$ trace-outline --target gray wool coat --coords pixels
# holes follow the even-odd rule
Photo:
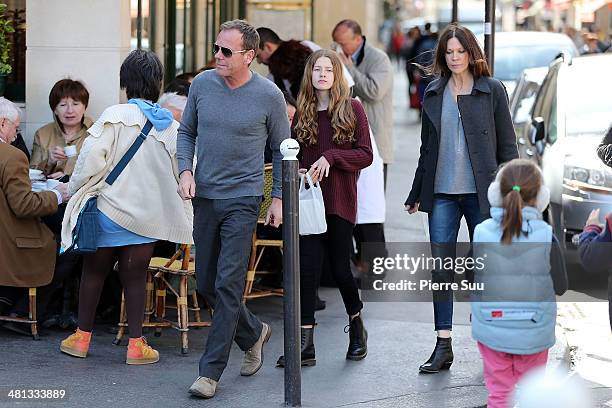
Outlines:
[[[393,68],[389,58],[386,53],[368,44],[364,36],[364,44],[363,51],[359,57],[356,64],[347,67],[353,77],[355,84],[353,89],[354,95],[360,98],[365,109],[381,158],[385,164],[393,162],[394,153],[392,93],[393,89]]]
[[[458,103],[477,190],[480,212],[488,217],[490,207],[487,196],[487,191],[499,166],[504,163],[518,157],[518,152],[515,133],[509,110],[507,93],[503,84],[497,79],[482,76],[475,79],[471,94],[458,96]],[[411,190],[404,205],[412,205],[419,201],[419,211],[431,212],[433,203],[435,175],[437,166],[441,124],[442,99],[449,77],[442,77],[434,80],[426,89],[423,106],[420,155]]]

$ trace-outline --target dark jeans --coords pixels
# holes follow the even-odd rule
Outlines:
[[[227,365],[233,339],[242,350],[246,351],[254,345],[261,334],[263,327],[259,319],[249,311],[242,301],[253,233],[258,218],[261,196],[228,199],[206,199],[197,197],[193,199],[194,215],[194,239],[196,247],[196,271],[198,290],[213,309],[212,324],[208,336],[205,352],[199,361],[199,375],[218,381]]]
[[[301,324],[306,325],[315,325],[315,309],[317,284],[323,265],[325,249],[326,247],[329,257],[332,275],[339,289],[348,315],[357,314],[363,307],[357,286],[350,269],[350,258],[353,252],[352,234],[354,225],[348,221],[335,215],[328,215],[326,219],[327,223],[327,233],[321,234],[300,236],[300,284],[301,306]]]
[[[465,217],[467,224],[471,242],[475,227],[486,218],[480,211],[477,194],[435,194],[431,212],[429,216],[429,231],[433,257],[456,257],[455,245],[457,241],[461,218]],[[451,290],[444,291],[434,291],[434,314],[435,330],[452,330],[453,305],[453,295]],[[454,282],[454,271],[432,270],[432,282]],[[453,244],[451,245],[435,245],[437,244]]]

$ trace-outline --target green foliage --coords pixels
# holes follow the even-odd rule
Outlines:
[[[10,64],[9,65],[11,43],[8,40],[8,34],[15,32],[12,19],[6,16],[7,6],[6,4],[0,4],[0,75],[6,75],[12,73],[12,68]]]

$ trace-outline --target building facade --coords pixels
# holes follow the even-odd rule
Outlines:
[[[95,120],[107,106],[125,101],[125,96],[119,87],[119,66],[130,51],[137,48],[149,49],[157,53],[166,68],[166,81],[183,72],[193,72],[207,65],[212,59],[212,47],[219,25],[224,21],[243,17],[255,26],[267,26],[277,31],[283,39],[310,39],[327,48],[331,43],[331,31],[337,22],[345,18],[352,18],[360,22],[367,37],[376,44],[382,19],[383,0],[130,0],[27,0],[11,0],[7,0],[9,9],[20,14],[21,20],[18,40],[12,48],[14,72],[9,79],[9,90],[5,96],[19,104],[23,111],[23,135],[30,147],[35,130],[54,119],[48,104],[48,94],[53,84],[61,78],[70,78],[83,81],[90,93],[90,102],[86,114]],[[265,67],[254,66],[255,70],[266,73]]]

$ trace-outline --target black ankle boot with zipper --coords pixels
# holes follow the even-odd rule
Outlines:
[[[301,366],[312,366],[316,365],[315,351],[314,340],[314,327],[310,328],[303,328],[300,329],[301,333]],[[276,364],[277,367],[285,367],[285,361],[284,356],[280,356]]]
[[[418,368],[421,373],[437,373],[441,370],[448,370],[453,363],[452,338],[445,338],[437,337],[436,345],[432,354],[428,360]]]

